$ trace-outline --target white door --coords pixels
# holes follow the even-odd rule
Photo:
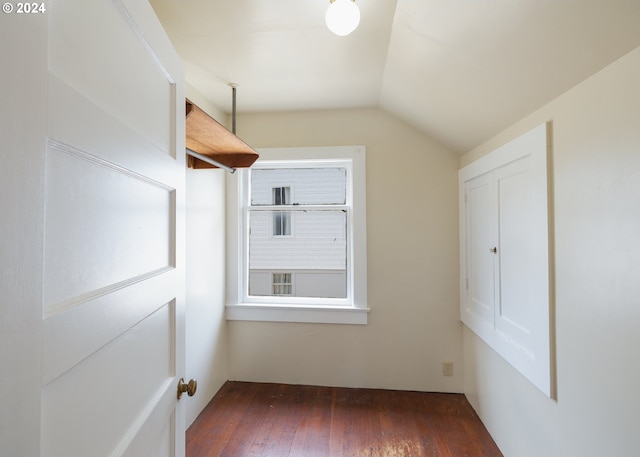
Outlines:
[[[496,330],[510,341],[517,341],[524,351],[531,351],[531,335],[528,326],[531,321],[532,280],[533,273],[530,259],[534,258],[533,243],[535,237],[533,233],[532,207],[531,156],[525,156],[489,172],[465,181],[465,218],[466,228],[464,232],[466,259],[466,294],[461,295],[467,312],[475,317],[480,324]]]
[[[178,379],[184,376],[184,87],[181,65],[150,6],[143,0],[57,0],[45,2],[37,13],[19,14],[15,11],[2,15],[2,126],[1,206],[2,212],[2,306],[0,310],[0,386],[4,398],[0,414],[0,455],[28,457],[184,456],[184,414],[176,395]]]
[[[476,317],[479,321],[493,328],[494,324],[494,312],[495,290],[494,277],[496,265],[496,257],[492,249],[496,246],[494,217],[495,213],[494,196],[495,191],[492,176],[489,172],[469,180],[465,183],[464,194],[465,204],[464,208],[466,228],[463,233],[465,242],[466,262],[465,292],[462,296],[466,312]]]
[[[499,238],[497,255],[499,266],[496,273],[495,281],[497,288],[495,322],[496,330],[504,335],[505,339],[518,342],[522,351],[530,354],[534,351],[531,328],[536,319],[532,312],[535,307],[535,290],[537,283],[531,280],[535,274],[531,259],[535,258],[534,242],[536,238],[534,232],[535,222],[532,217],[535,213],[533,206],[535,201],[533,195],[531,155],[527,155],[495,170],[494,175],[497,189],[498,221],[497,233]]]

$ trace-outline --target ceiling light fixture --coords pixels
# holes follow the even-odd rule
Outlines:
[[[325,18],[327,26],[333,33],[339,36],[345,36],[351,33],[358,27],[360,20],[360,11],[354,0],[330,0],[330,4],[326,12]]]

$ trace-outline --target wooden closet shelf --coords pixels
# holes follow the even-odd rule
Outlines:
[[[187,98],[186,103],[186,148],[208,157],[224,165],[234,168],[244,168],[249,167],[258,159],[259,155],[256,151],[189,100]],[[209,168],[218,168],[213,165],[188,155],[188,164],[190,168],[198,169]]]

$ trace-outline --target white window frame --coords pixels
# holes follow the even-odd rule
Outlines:
[[[248,295],[248,241],[248,230],[244,205],[247,200],[248,182],[248,170],[239,170],[227,178],[227,301],[226,318],[232,320],[356,324],[366,324],[369,310],[367,303],[366,242],[366,151],[364,146],[342,146],[336,147],[272,148],[258,150],[260,158],[252,167],[283,168],[297,166],[319,167],[340,165],[348,169],[347,198],[351,222],[348,226],[347,299],[294,297],[257,297]]]

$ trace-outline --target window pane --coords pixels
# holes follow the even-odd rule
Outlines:
[[[347,298],[347,214],[341,210],[322,211],[250,211],[249,216],[249,295],[267,296],[272,295],[287,295],[292,292],[296,297]],[[272,237],[273,221],[277,219],[277,214],[286,215],[281,220],[294,224],[296,229],[294,235],[289,237]],[[286,279],[275,275],[283,271],[295,273],[289,276],[296,282],[292,286],[275,289],[276,279]]]
[[[291,296],[292,292],[291,273],[273,273],[273,295],[278,296],[286,295]]]
[[[287,236],[291,235],[291,214],[288,212],[273,212],[273,236]]]
[[[346,204],[346,170],[342,168],[284,168],[282,169],[251,169],[251,205],[255,206],[264,205],[283,205],[288,204],[305,205]]]
[[[290,187],[273,187],[273,192],[272,205],[285,205],[290,204]]]

